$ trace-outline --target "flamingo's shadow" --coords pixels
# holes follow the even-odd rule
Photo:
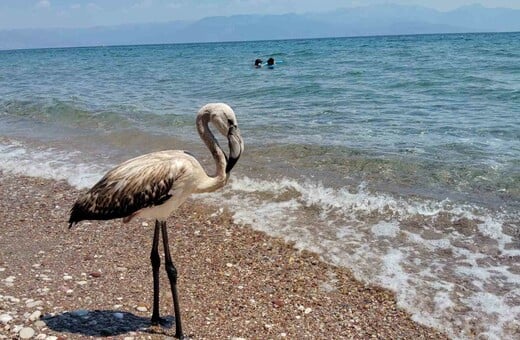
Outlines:
[[[87,336],[114,336],[137,331],[150,332],[151,323],[150,318],[140,317],[128,312],[113,310],[76,310],[78,311],[67,312],[55,315],[44,315],[42,319],[49,329],[59,332],[64,332],[80,334]],[[171,328],[174,319],[171,315],[164,318],[165,322],[163,326],[167,328]]]

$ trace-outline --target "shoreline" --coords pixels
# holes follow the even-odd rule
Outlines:
[[[178,289],[185,334],[195,339],[341,339],[345,338],[412,339],[448,339],[440,332],[412,321],[410,314],[399,308],[392,292],[356,281],[349,270],[321,262],[317,254],[297,250],[290,244],[249,227],[233,224],[230,212],[189,200],[168,221],[171,254],[179,273]],[[152,279],[149,255],[153,233],[153,221],[136,220],[124,225],[120,220],[82,222],[69,231],[67,222],[69,210],[80,191],[63,182],[8,174],[0,172],[0,338],[11,338],[30,328],[43,339],[84,339],[94,337],[149,339],[163,339],[165,335],[173,336],[175,328],[149,328],[152,303]],[[160,313],[171,318],[173,310],[168,280],[162,265]]]

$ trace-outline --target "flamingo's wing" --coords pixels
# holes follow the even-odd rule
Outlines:
[[[184,174],[182,158],[177,162],[171,154],[159,153],[154,153],[132,159],[123,163],[111,170],[85,194],[78,199],[72,208],[69,221],[69,227],[82,220],[104,220],[127,217],[144,208],[160,205],[172,197],[175,182]]]

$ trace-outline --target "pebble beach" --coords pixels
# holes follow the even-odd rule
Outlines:
[[[348,270],[323,263],[314,253],[297,250],[291,245],[244,225],[236,225],[232,221],[230,212],[189,200],[168,222],[172,256],[179,272],[179,292],[185,334],[194,339],[444,339],[444,334],[414,322],[409,314],[399,308],[391,292],[356,281]],[[158,339],[173,338],[175,327],[151,327],[152,279],[149,257],[153,232],[152,221],[134,221],[124,225],[120,220],[84,222],[69,230],[67,225],[68,211],[80,191],[63,182],[1,173],[0,185],[0,339],[89,339],[96,338],[119,339]],[[161,314],[173,322],[173,309],[166,274],[161,269]]]

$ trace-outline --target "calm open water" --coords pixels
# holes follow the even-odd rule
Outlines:
[[[234,107],[247,148],[228,187],[223,191],[200,198],[228,205],[237,221],[296,242],[297,246],[318,252],[328,262],[350,268],[359,279],[395,290],[400,305],[410,311],[418,321],[442,329],[455,338],[519,338],[520,328],[520,33],[374,37],[275,41],[0,51],[0,170],[66,180],[80,188],[93,184],[111,165],[144,152],[172,148],[187,149],[197,154],[212,172],[211,158],[196,135],[194,120],[197,110],[206,102],[223,101]],[[259,57],[265,60],[271,56],[280,61],[274,69],[253,69],[252,62]],[[323,288],[334,289],[333,277]]]

